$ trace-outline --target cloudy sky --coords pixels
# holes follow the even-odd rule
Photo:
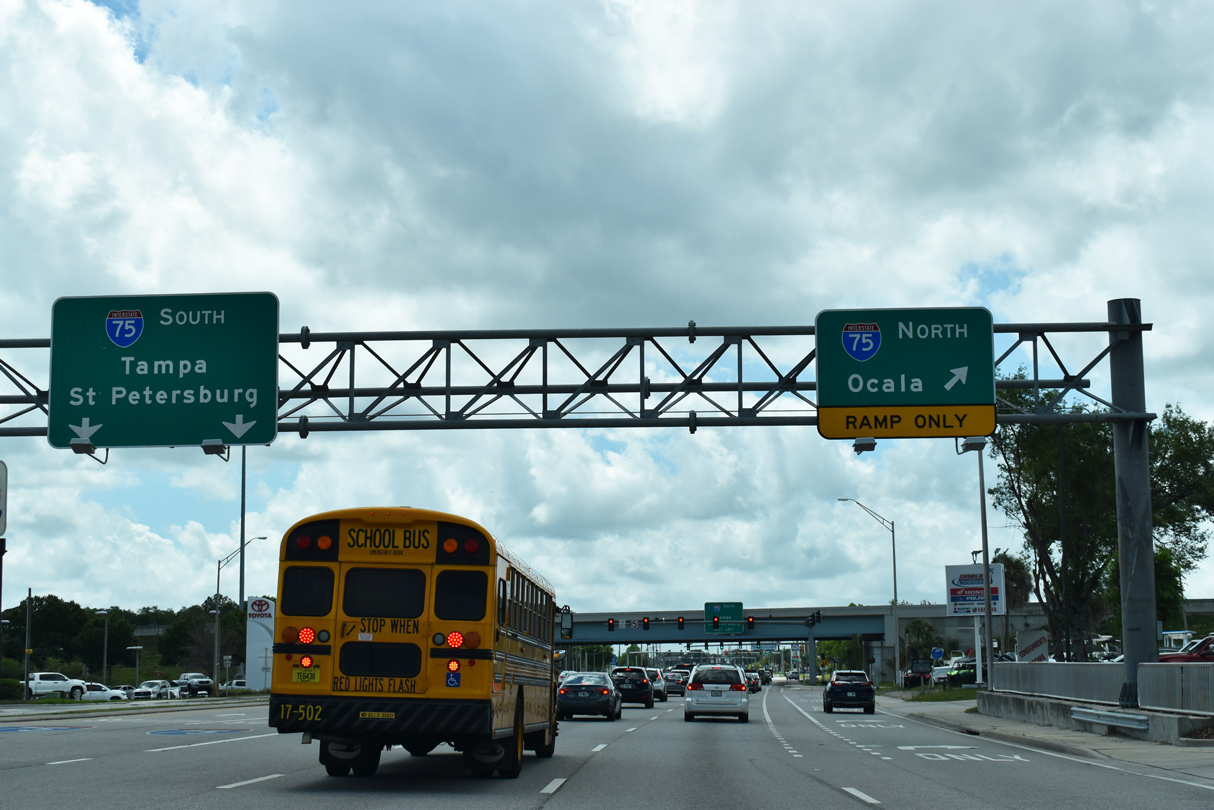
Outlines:
[[[1214,420],[1211,331],[1214,237],[1214,8],[1203,2],[938,3],[922,2],[400,2],[0,0],[0,339],[50,337],[52,303],[59,297],[269,290],[279,296],[281,331],[431,330],[806,325],[827,308],[986,306],[997,323],[1104,321],[1108,299],[1139,298],[1154,330],[1145,337],[1148,410],[1178,402],[1191,416]],[[742,601],[748,607],[877,604],[891,599],[890,533],[844,497],[857,499],[897,524],[898,596],[913,603],[944,601],[944,564],[967,564],[980,543],[976,457],[958,457],[950,439],[885,441],[863,457],[807,428],[436,431],[290,435],[248,451],[247,537],[269,535],[248,547],[247,592],[274,593],[277,540],[292,523],[321,509],[403,503],[461,513],[480,521],[551,580],[573,610],[688,610],[709,600]],[[239,545],[241,468],[188,449],[115,450],[105,467],[32,437],[0,439],[10,476],[2,607],[17,605],[29,588],[94,606],[195,605],[213,591],[216,562]],[[45,387],[50,359],[45,350],[4,350],[2,358]],[[1189,596],[1214,597],[1214,564],[1189,576]],[[992,510],[990,547],[1020,547],[1020,540]],[[1080,367],[1100,347],[1097,335],[1067,360]],[[222,590],[235,598],[236,568],[226,568]],[[9,424],[45,426],[37,414]],[[1091,376],[1107,393],[1107,370]]]

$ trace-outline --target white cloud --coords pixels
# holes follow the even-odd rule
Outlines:
[[[50,305],[58,296],[261,290],[279,295],[282,332],[563,327],[808,324],[823,308],[986,305],[1000,322],[1102,321],[1108,298],[1138,297],[1155,327],[1145,340],[1149,408],[1179,400],[1192,415],[1214,420],[1208,365],[1212,186],[1211,10],[1199,5],[1088,2],[946,9],[933,4],[735,3],[532,2],[356,5],[141,2],[138,12],[108,12],[82,0],[0,1],[0,338],[48,337]],[[968,561],[978,536],[973,457],[957,458],[948,442],[883,442],[877,456],[859,457],[803,428],[589,431],[474,431],[283,435],[269,448],[250,448],[246,536],[271,535],[249,550],[249,592],[273,592],[276,540],[295,520],[324,509],[374,502],[453,510],[479,520],[552,579],[575,609],[690,608],[710,598],[778,605],[880,603],[890,598],[888,532],[841,497],[855,497],[898,523],[900,597],[941,600],[941,565]],[[6,587],[10,606],[31,586],[96,605],[195,604],[209,594],[211,567],[239,541],[239,466],[185,450],[115,451],[106,467],[52,450],[40,439],[4,439],[11,484]],[[1102,350],[1105,335],[1058,336],[1071,372]],[[47,379],[45,350],[0,350],[0,357],[35,382]],[[136,576],[105,553],[117,544],[142,562]],[[991,547],[1020,544],[993,514]],[[1208,565],[1187,582],[1194,596],[1214,588]],[[654,380],[678,375],[649,357]]]

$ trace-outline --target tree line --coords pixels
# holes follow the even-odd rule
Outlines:
[[[34,595],[0,614],[5,621],[0,651],[0,678],[19,679],[24,678],[27,604],[30,617],[30,671],[58,671],[70,677],[108,682],[102,668],[104,660],[112,674],[116,669],[135,671],[136,651],[127,648],[139,646],[139,676],[147,680],[160,670],[165,678],[175,678],[183,671],[212,672],[215,648],[216,608],[219,612],[220,656],[231,655],[233,677],[245,654],[246,618],[241,606],[227,596],[209,597],[200,604],[173,610],[152,606],[132,611],[118,606],[90,607],[52,595]],[[225,674],[221,662],[220,677]]]

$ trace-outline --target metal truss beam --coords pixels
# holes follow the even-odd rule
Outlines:
[[[691,321],[685,328],[375,332],[280,333],[278,411],[279,433],[406,430],[684,427],[694,433],[699,427],[817,425],[814,327],[702,327]],[[1089,376],[1119,343],[1150,329],[1151,324],[1093,323],[996,323],[996,339],[1005,334],[1007,346],[993,362],[997,371],[1015,361],[1025,366],[1027,380],[998,380],[996,390],[1033,389],[1033,411],[1021,411],[1000,397],[998,423],[1122,422],[1154,418],[1152,413],[1130,413],[1111,404],[1111,394],[1094,391]],[[50,339],[0,339],[0,437],[46,436]],[[1067,394],[1086,397],[1103,409],[1099,413],[1057,414],[1056,407]],[[1079,350],[1061,343],[1075,333],[1107,333],[1108,341]]]

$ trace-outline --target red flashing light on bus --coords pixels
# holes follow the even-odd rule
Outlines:
[[[296,539],[296,544],[299,549],[304,550],[310,548],[312,542],[311,537],[305,534],[299,534]]]
[[[327,550],[331,548],[332,544],[332,538],[327,535],[323,535],[317,539],[317,547],[321,550]]]

